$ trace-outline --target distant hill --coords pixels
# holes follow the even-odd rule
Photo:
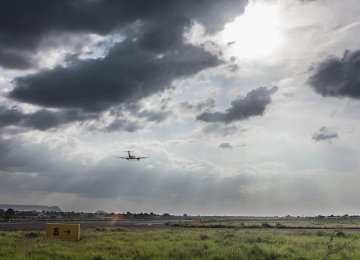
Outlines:
[[[6,210],[10,208],[11,208],[17,211],[39,211],[37,212],[46,211],[61,212],[62,210],[57,206],[52,206],[34,205],[22,205],[4,204],[0,204],[0,209]]]

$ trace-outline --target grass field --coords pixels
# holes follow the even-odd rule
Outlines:
[[[43,232],[35,231],[0,232],[0,259],[95,259],[99,260],[104,259],[360,259],[360,233],[321,231],[279,231],[267,229],[256,230],[228,229],[191,229],[177,228],[141,229],[105,228],[82,230],[80,242],[46,240]]]

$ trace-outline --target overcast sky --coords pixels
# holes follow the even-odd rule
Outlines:
[[[178,214],[229,215],[279,215],[360,214],[359,202],[360,132],[360,2],[356,0],[225,0],[192,1],[162,0],[90,0],[52,1],[4,0],[0,5],[0,204],[31,204],[56,205],[67,211],[149,212]],[[140,161],[121,160],[125,150],[131,150],[137,155],[151,157]]]

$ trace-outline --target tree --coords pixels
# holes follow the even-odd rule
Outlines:
[[[6,210],[4,216],[5,219],[9,219],[9,220],[15,216],[15,212],[14,209],[9,208],[9,209]]]

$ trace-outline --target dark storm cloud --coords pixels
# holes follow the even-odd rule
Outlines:
[[[139,111],[133,112],[134,113],[130,116],[126,116],[126,117],[122,115],[121,117],[114,120],[107,126],[106,126],[104,130],[108,132],[121,131],[134,132],[138,130],[143,129],[150,123],[154,123],[157,124],[165,120],[171,113],[171,112],[154,111],[146,110],[141,110],[143,111]],[[143,120],[138,120],[138,119],[142,119]],[[129,119],[132,118],[132,120]]]
[[[6,0],[0,2],[0,49],[6,52],[14,52],[21,51],[27,54],[35,51],[39,46],[40,41],[52,33],[68,32],[73,33],[94,33],[102,35],[106,35],[117,29],[139,20],[146,25],[138,44],[149,50],[161,51],[181,41],[181,36],[185,26],[189,25],[193,19],[202,23],[209,32],[213,32],[222,28],[225,23],[243,12],[247,0],[231,0],[227,1],[207,0],[196,1],[186,0],[182,1],[172,0],[155,0],[151,1],[141,0],[124,0],[120,1],[108,0],[89,1],[81,0],[71,0],[67,1],[55,0],[50,2],[45,0],[34,1],[22,0]],[[11,63],[10,55],[0,60],[0,65],[6,67],[13,67],[17,64]],[[24,59],[18,58],[17,67],[21,69],[31,65]]]
[[[219,148],[228,149],[232,149],[233,147],[231,144],[227,143],[221,143],[219,146]]]
[[[231,102],[231,107],[226,110],[226,112],[205,112],[197,116],[197,120],[208,122],[217,122],[230,123],[234,121],[247,119],[253,116],[263,115],[266,108],[272,101],[270,96],[278,90],[275,86],[269,89],[265,87],[260,87],[256,89],[249,92],[245,97],[237,98]]]
[[[161,107],[161,110],[154,110],[142,109],[142,107],[140,103],[130,103],[125,106],[121,106],[118,110],[114,109],[112,111],[112,115],[122,116],[124,111],[129,112],[131,116],[143,119],[145,119],[145,121],[159,123],[163,121],[171,115],[173,113],[170,111],[166,111],[165,108]]]
[[[214,56],[200,48],[190,45],[183,45],[160,58],[151,53],[142,51],[129,41],[114,46],[108,56],[102,59],[83,61],[78,61],[76,65],[69,68],[58,67],[50,71],[44,71],[37,74],[15,79],[16,88],[9,94],[11,98],[21,101],[48,107],[67,108],[78,108],[90,111],[101,111],[121,102],[134,101],[162,90],[170,86],[173,80],[182,77],[192,75],[206,68],[219,64],[219,60]]]
[[[41,48],[47,38],[60,35],[92,33],[111,36],[111,34],[120,31],[126,39],[110,47],[104,58],[79,60],[76,53],[68,53],[72,58],[66,67],[58,66],[53,69],[15,78],[13,82],[14,89],[9,93],[9,97],[15,100],[45,107],[64,109],[64,113],[46,122],[54,121],[51,125],[40,126],[45,129],[55,125],[65,117],[65,122],[80,121],[91,112],[101,112],[113,106],[134,102],[170,87],[174,80],[194,75],[205,69],[219,65],[222,61],[202,48],[185,43],[183,38],[184,30],[194,21],[201,22],[209,33],[219,30],[229,21],[241,14],[247,1],[243,0],[218,1],[214,0],[204,1],[171,1],[161,0],[151,1],[137,0],[113,1],[109,0],[87,1],[82,0],[62,1],[34,1],[16,0],[14,1],[1,1],[0,6],[0,65],[9,68],[26,68],[32,65],[31,55]],[[166,118],[168,114],[143,111],[139,116],[149,121],[160,122]],[[116,120],[108,129],[121,129],[124,124],[123,120]],[[78,116],[68,118],[68,110],[77,111]],[[124,128],[131,131],[139,128],[130,123]]]
[[[171,115],[173,114],[172,111],[166,110],[162,107],[160,107],[160,110],[154,109],[143,109],[143,106],[141,102],[135,103],[129,103],[125,105],[114,107],[109,110],[109,114],[112,119],[110,123],[105,126],[97,126],[99,127],[91,126],[92,130],[102,131],[109,132],[119,131],[134,132],[145,128],[149,125],[159,124],[165,120]]]
[[[338,136],[337,132],[333,131],[334,130],[329,129],[326,127],[322,127],[312,135],[312,139],[316,141],[321,141],[330,140],[336,138],[338,138]]]
[[[121,119],[116,119],[109,124],[105,129],[105,131],[112,132],[117,131],[121,131],[134,132],[140,129],[144,128],[145,124],[143,122],[131,121],[123,118]]]
[[[137,42],[137,45],[144,50],[151,51],[155,53],[160,53],[164,52],[170,48],[182,43],[183,34],[185,25],[190,25],[184,20],[176,20],[170,22],[170,23],[159,24],[155,23],[145,24],[142,30],[143,32],[140,38]],[[170,31],[169,28],[173,28]]]
[[[26,52],[21,51],[14,49],[1,49],[1,44],[0,46],[0,66],[2,66],[11,69],[25,69],[30,68],[33,64],[33,62],[31,56]]]
[[[31,128],[41,130],[45,130],[63,125],[71,122],[78,121],[83,121],[91,119],[95,119],[99,116],[89,113],[82,113],[77,110],[51,111],[43,109],[32,113],[24,113],[20,110],[16,108],[7,108],[3,106],[0,106],[0,128],[10,126],[14,126]]]
[[[326,60],[319,64],[317,68],[315,68],[313,75],[310,77],[309,82],[311,86],[315,89],[315,91],[323,96],[338,97],[348,97],[358,99],[360,98],[360,50],[352,52],[348,51],[345,52],[343,58],[338,58],[334,57]]]

